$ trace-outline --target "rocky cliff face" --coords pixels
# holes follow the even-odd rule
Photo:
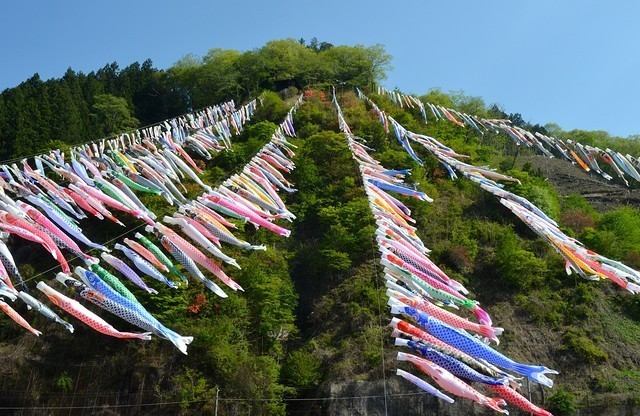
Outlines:
[[[428,415],[451,416],[484,414],[475,412],[481,409],[468,400],[458,400],[455,404],[450,405],[426,393],[422,392],[400,379],[390,378],[386,381],[387,394],[386,405],[385,404],[384,393],[385,389],[383,381],[365,382],[355,382],[332,384],[329,388],[329,392],[332,397],[342,397],[346,399],[335,399],[328,402],[326,414],[339,416],[356,415],[379,416],[419,416]]]
[[[384,381],[358,381],[332,384],[324,390],[325,397],[335,397],[306,406],[309,415],[349,416],[365,415],[370,416],[476,416],[493,415],[498,413],[467,400],[459,399],[453,404],[446,403],[409,385],[402,380],[392,377],[386,380],[387,394],[386,407],[384,396]],[[578,410],[575,416],[633,416],[640,415],[640,407],[636,405],[629,405],[621,404],[617,406],[583,408]],[[531,400],[536,403],[542,403],[541,393],[533,390],[535,385],[531,384]],[[530,415],[509,405],[509,412],[510,416],[519,415]],[[527,385],[523,386],[525,393]]]
[[[453,404],[448,404],[412,386],[403,380],[391,375],[386,381],[387,398],[385,404],[385,383],[381,381],[357,381],[331,384],[323,390],[323,397],[334,397],[330,399],[305,402],[303,405],[289,406],[290,410],[305,412],[310,415],[352,416],[356,415],[377,416],[451,416],[474,415],[487,415],[495,412],[484,408],[468,400],[459,399]],[[519,414],[516,412],[509,412],[513,414]]]

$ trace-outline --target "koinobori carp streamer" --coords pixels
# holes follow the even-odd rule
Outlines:
[[[544,414],[543,410],[531,403],[511,388],[517,387],[516,378],[509,371],[524,375],[537,382],[551,387],[552,381],[544,374],[558,374],[545,367],[518,363],[486,345],[483,341],[468,334],[465,330],[473,331],[482,337],[498,342],[502,328],[493,327],[491,318],[475,301],[466,297],[468,292],[460,283],[452,279],[428,257],[429,250],[417,236],[410,210],[390,193],[418,198],[423,201],[432,201],[427,195],[404,183],[404,179],[410,172],[406,170],[392,170],[384,168],[370,153],[374,150],[365,145],[363,140],[353,135],[346,121],[334,93],[334,103],[338,112],[339,125],[347,140],[353,156],[360,168],[366,193],[377,225],[376,240],[381,254],[390,306],[393,313],[402,315],[418,323],[422,329],[396,318],[391,321],[397,345],[419,353],[420,357],[402,352],[398,354],[398,360],[411,362],[449,393],[455,396],[466,398],[499,412],[508,413],[503,407],[508,401],[519,407]],[[397,139],[405,149],[418,163],[423,163],[408,143],[415,142],[446,157],[462,157],[435,139],[415,134],[405,129],[373,104],[375,110],[386,131],[392,126]],[[449,402],[454,400],[419,378],[399,368],[397,374],[429,393]],[[418,107],[426,120],[426,107],[415,98],[396,94],[393,99],[400,105]],[[484,395],[462,380],[470,381],[495,388],[501,398],[492,398]],[[475,314],[478,324],[448,311],[449,307],[461,307]],[[429,107],[439,117],[456,120],[454,115],[443,108]],[[512,179],[491,171],[482,171],[488,176],[501,180]],[[445,163],[452,177],[456,176],[454,169]],[[466,172],[476,172],[470,168]],[[359,90],[361,97],[366,98]]]

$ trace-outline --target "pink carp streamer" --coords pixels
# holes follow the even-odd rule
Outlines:
[[[111,325],[76,301],[56,291],[48,286],[43,282],[39,282],[36,287],[47,296],[52,303],[100,333],[117,338],[132,338],[144,340],[151,340],[150,333],[138,333],[122,332],[117,330]]]

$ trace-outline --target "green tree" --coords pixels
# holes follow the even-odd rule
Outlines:
[[[178,93],[184,97],[188,103],[189,106],[193,108],[194,104],[194,101],[199,101],[199,97],[196,96],[199,92],[198,85],[201,70],[202,62],[195,54],[186,54],[172,66],[169,71],[170,75],[174,80],[174,84]]]
[[[482,98],[478,96],[470,96],[465,94],[463,90],[453,91],[450,92],[456,109],[464,113],[476,115],[482,117],[488,117],[486,104]]]
[[[560,416],[569,416],[574,415],[577,408],[575,401],[576,400],[575,396],[571,393],[561,388],[559,388],[549,399],[549,408],[555,415]]]
[[[299,387],[308,387],[316,385],[320,382],[322,376],[321,371],[322,362],[313,351],[297,350],[290,354],[285,363],[282,369],[282,374],[288,385]]]
[[[278,90],[290,86],[302,87],[302,81],[304,70],[311,70],[305,63],[313,59],[315,53],[291,38],[286,40],[280,40],[270,41],[263,47],[259,51],[266,74],[263,85],[264,87]]]
[[[330,43],[326,42],[319,42],[317,38],[313,37],[307,47],[312,50],[316,52],[321,52],[329,49],[333,47],[334,45]]]
[[[548,132],[551,136],[556,136],[564,132],[564,130],[556,123],[548,123],[544,125],[544,127]]]
[[[0,150],[0,157],[4,157],[7,150],[9,146],[8,139],[10,132],[8,121],[8,111],[7,106],[5,103],[4,96],[0,94]]]
[[[53,111],[58,116],[52,118],[51,125],[51,136],[53,140],[61,140],[70,143],[77,143],[86,138],[84,134],[84,127],[81,113],[69,87],[65,82],[56,82],[51,87],[51,95]]]
[[[240,91],[240,86],[238,79],[237,63],[240,56],[240,52],[233,50],[225,50],[217,48],[209,50],[203,59],[202,84],[203,89],[209,95],[208,100],[198,107],[226,100],[238,96]]]
[[[47,149],[50,138],[50,131],[49,126],[53,115],[51,109],[48,85],[42,81],[37,73],[18,87],[21,93],[18,96],[21,100],[16,109],[16,117],[13,119],[16,124],[16,128],[13,146],[13,152],[14,156],[18,156],[36,153]]]
[[[440,88],[431,88],[428,93],[419,98],[424,102],[428,102],[435,105],[440,105],[449,108],[453,107],[453,102],[452,97],[448,94],[444,93]]]
[[[81,135],[84,140],[94,138],[98,134],[91,128],[90,105],[84,97],[82,87],[87,79],[85,75],[81,73],[76,73],[69,67],[61,80],[66,85],[70,92],[70,94],[78,113],[77,115],[81,123]],[[61,139],[52,133],[52,140]],[[73,120],[73,116],[69,119]]]
[[[261,102],[256,111],[256,116],[266,120],[279,123],[287,113],[289,108],[280,97],[278,94],[271,91],[265,91],[261,96]],[[273,130],[269,133],[272,134]]]
[[[263,80],[268,77],[268,72],[263,61],[264,56],[256,50],[251,50],[241,54],[237,61],[236,66],[238,73],[238,79],[243,91],[245,97],[256,96],[259,94]]]
[[[141,124],[146,125],[170,117],[167,111],[167,107],[166,102],[170,95],[170,91],[163,82],[162,72],[153,68],[152,60],[148,59],[141,64],[135,62],[120,72],[119,77],[123,79],[122,83],[126,85],[127,94],[122,96],[133,104],[134,114],[140,120]],[[178,97],[171,97],[179,106],[180,102]],[[178,112],[182,115],[187,109]]]
[[[340,83],[350,87],[360,86],[361,87],[370,86],[385,79],[387,70],[391,69],[391,56],[387,54],[383,46],[378,44],[370,47],[364,47],[363,45],[349,46],[337,46],[322,52],[329,65],[331,80],[335,83]]]
[[[377,83],[387,78],[386,72],[394,68],[391,65],[392,56],[386,53],[384,45],[380,44],[376,44],[372,46],[364,48],[365,55],[369,62],[369,67],[367,76],[371,79],[368,80],[369,83]]]
[[[109,94],[102,94],[95,97],[95,101],[93,105],[93,115],[96,119],[101,130],[104,135],[110,135],[129,131],[138,127],[138,120],[131,115],[131,111],[125,99],[121,97],[117,97]]]

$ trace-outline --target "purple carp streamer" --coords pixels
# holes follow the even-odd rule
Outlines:
[[[498,343],[502,328],[493,327],[491,318],[475,301],[466,297],[468,292],[463,285],[447,276],[428,256],[430,251],[418,237],[410,209],[391,193],[417,198],[422,201],[433,202],[430,197],[403,181],[411,173],[407,170],[389,170],[382,166],[371,154],[374,150],[364,145],[364,140],[352,134],[334,94],[333,101],[338,113],[339,126],[346,138],[353,157],[358,164],[362,177],[362,181],[377,225],[376,240],[381,256],[381,263],[384,267],[386,286],[392,313],[401,315],[417,323],[418,327],[395,317],[391,322],[396,345],[410,349],[419,355],[398,352],[398,361],[409,361],[451,395],[468,399],[499,412],[509,414],[503,407],[509,402],[536,415],[550,415],[550,413],[536,406],[513,389],[519,387],[518,379],[507,371],[528,377],[532,381],[551,387],[554,382],[545,375],[558,373],[543,366],[518,363],[487,345],[490,340]],[[400,144],[418,163],[422,163],[409,143],[415,143],[440,154],[444,158],[465,158],[434,139],[408,131],[369,100],[387,132],[392,130]],[[444,109],[424,105],[417,99],[394,92],[390,96],[398,105],[418,108],[427,122],[426,106],[437,117],[455,117]],[[450,403],[455,400],[422,379],[399,368],[397,374],[425,391]],[[445,163],[452,177],[456,176],[455,171],[480,174],[471,164],[460,169]],[[475,314],[478,324],[450,311],[460,307]],[[471,382],[497,392],[502,398],[488,397],[471,386]],[[485,176],[507,181],[511,178],[483,169]],[[367,99],[359,90],[360,97]],[[475,336],[465,331],[475,332]]]

